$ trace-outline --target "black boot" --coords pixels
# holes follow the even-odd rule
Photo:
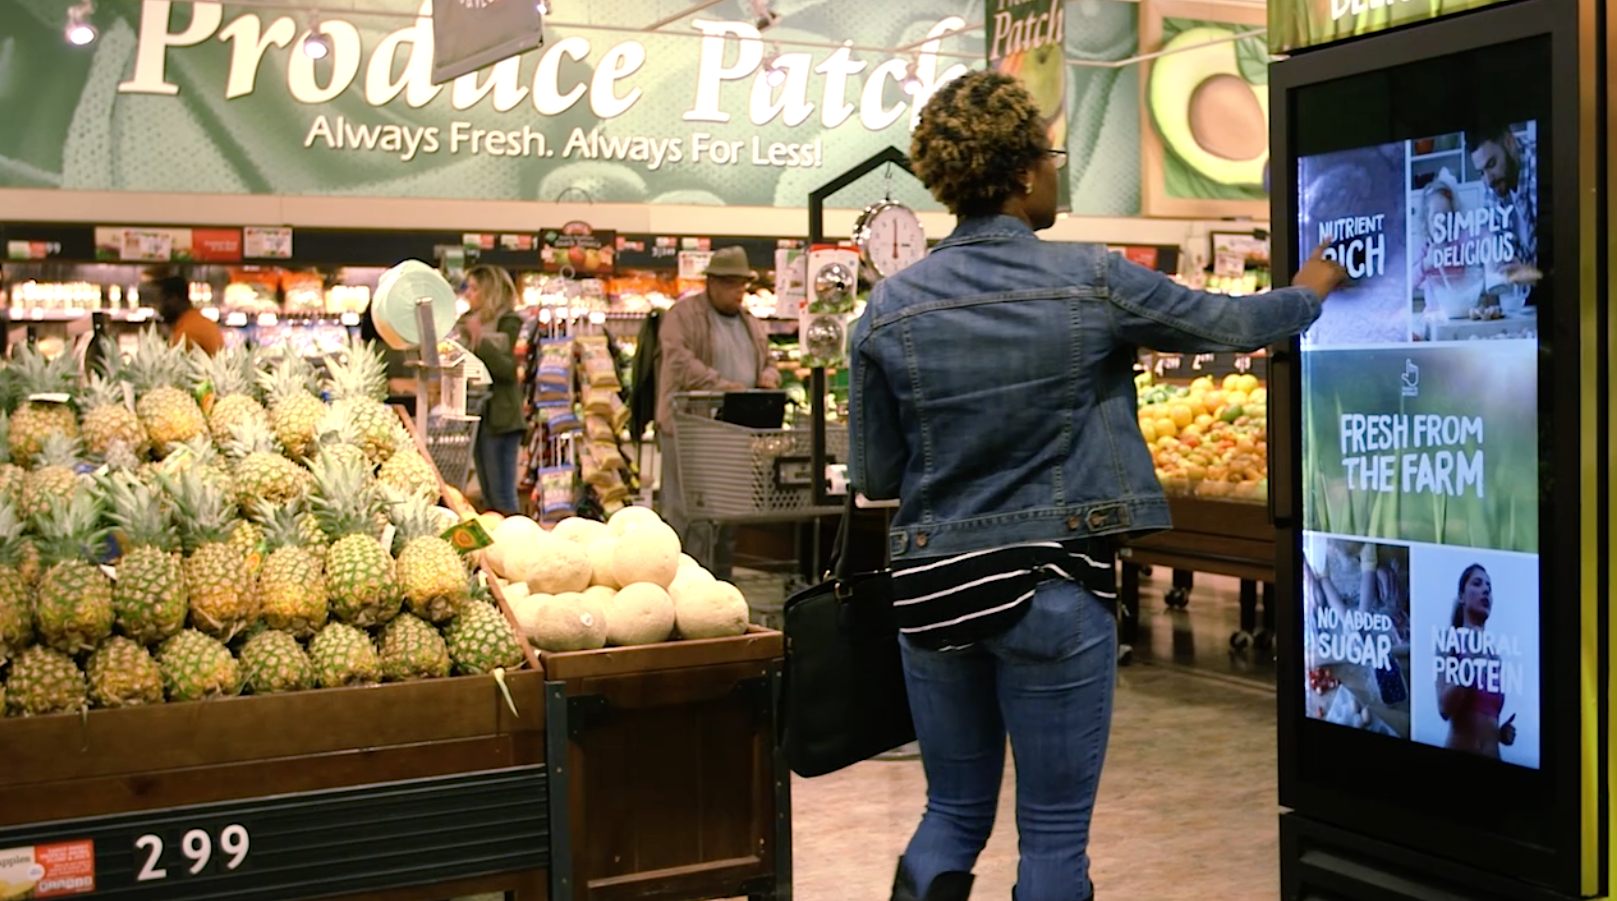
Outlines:
[[[924,897],[917,894],[914,880],[905,867],[901,858],[896,873],[891,897],[891,901],[968,901],[975,878],[973,874],[964,872],[946,872],[936,876]]]

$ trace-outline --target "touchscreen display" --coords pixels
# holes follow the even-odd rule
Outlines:
[[[1322,317],[1302,339],[1302,468],[1305,715],[1331,723],[1537,769],[1540,763],[1538,309],[1548,301],[1538,265],[1538,122],[1500,120],[1466,130],[1301,157],[1297,163],[1300,255],[1320,246],[1346,268],[1350,282],[1326,301]]]

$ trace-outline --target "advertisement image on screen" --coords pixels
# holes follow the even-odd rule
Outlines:
[[[1302,341],[1300,459],[1304,537],[1302,585],[1307,718],[1535,769],[1540,766],[1539,576],[1541,476],[1538,313],[1549,301],[1539,267],[1538,125],[1531,120],[1480,125],[1474,129],[1302,156],[1297,164],[1299,254],[1320,247],[1347,270],[1348,280]]]
[[[1304,636],[1307,717],[1357,729],[1363,729],[1399,738],[1411,737],[1410,561],[1408,548],[1365,541],[1310,535],[1305,541],[1303,574]]]
[[[1537,262],[1536,127],[1531,122],[1466,134],[1454,134],[1410,142],[1408,213],[1413,226],[1409,232],[1412,339],[1432,341],[1537,337],[1535,285],[1540,275]]]
[[[1403,142],[1305,157],[1298,163],[1300,235],[1298,249],[1306,253],[1324,244],[1326,256],[1343,264],[1349,278],[1327,301],[1320,317],[1303,338],[1309,346],[1360,345],[1408,341],[1409,295],[1407,278],[1404,203],[1405,146]]]
[[[1535,556],[1418,545],[1410,550],[1410,603],[1412,627],[1413,739],[1418,742],[1488,756],[1532,768],[1539,767],[1539,706],[1538,564]]]

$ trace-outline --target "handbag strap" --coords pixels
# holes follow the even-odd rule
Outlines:
[[[850,576],[849,550],[851,542],[852,522],[855,514],[857,491],[850,483],[847,487],[847,497],[834,544],[828,577],[837,580],[847,580]]]

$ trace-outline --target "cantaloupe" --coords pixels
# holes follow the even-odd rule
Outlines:
[[[586,550],[592,566],[592,584],[616,589],[622,585],[614,576],[613,567],[618,541],[617,536],[609,535],[594,540],[587,546]]]
[[[590,585],[592,572],[591,562],[587,550],[576,544],[551,538],[510,548],[506,551],[502,563],[510,580],[525,582],[531,592],[557,594],[569,592],[581,592]]]
[[[635,583],[626,586],[616,594],[606,606],[608,626],[607,641],[609,645],[627,646],[665,642],[674,631],[675,613],[673,602],[664,588],[648,583]]]
[[[654,584],[665,590],[673,581],[679,570],[680,541],[676,532],[670,527],[660,522],[643,524],[622,535],[613,551],[612,574],[617,583],[624,586],[641,582]]]
[[[594,650],[605,646],[607,631],[606,613],[600,604],[585,598],[581,593],[565,593],[550,598],[538,604],[533,619],[530,635],[535,645],[542,650],[553,652]]]
[[[608,524],[612,531],[620,537],[641,526],[650,523],[661,523],[662,521],[655,511],[647,507],[629,506],[618,511],[609,518]]]
[[[742,592],[732,583],[713,581],[696,583],[685,587],[674,602],[677,631],[682,638],[689,639],[717,638],[741,635],[748,631],[749,607]]]
[[[558,522],[551,533],[553,537],[586,546],[592,541],[600,537],[614,534],[607,524],[580,517],[569,517]]]
[[[523,547],[553,540],[538,523],[528,517],[507,517],[490,533],[495,543],[483,551],[483,564],[498,575],[509,577],[505,565],[505,556],[514,548]]]

